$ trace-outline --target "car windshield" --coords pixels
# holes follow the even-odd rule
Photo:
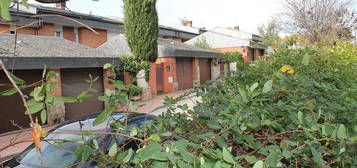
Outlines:
[[[41,152],[34,147],[30,148],[19,156],[16,160],[20,163],[20,167],[29,167],[58,168],[62,168],[67,166],[72,167],[71,165],[75,164],[77,160],[74,154],[75,150],[81,143],[85,143],[94,137],[78,135],[68,134],[56,135],[52,134],[52,135],[47,136],[45,140],[41,142]]]

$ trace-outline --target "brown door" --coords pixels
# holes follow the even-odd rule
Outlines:
[[[19,126],[23,128],[28,128],[30,121],[28,116],[24,114],[25,110],[23,103],[18,93],[11,96],[0,96],[0,133],[8,132],[10,131],[19,130],[19,128],[13,125],[11,122],[12,121]],[[42,70],[17,70],[13,72],[16,76],[26,81],[26,84],[31,84],[40,81],[42,77]],[[0,92],[4,91],[10,88],[10,83],[4,73],[0,69]],[[29,95],[34,88],[33,87],[22,90],[25,95]],[[40,119],[37,114],[32,117]]]
[[[199,63],[200,75],[200,83],[202,84],[211,79],[211,60],[209,59],[203,59],[201,58]]]
[[[163,64],[156,64],[156,71],[157,87],[157,92],[163,92],[164,90],[163,75]]]
[[[255,55],[254,57],[255,53],[253,48],[248,48],[248,55],[249,61],[254,61],[255,59]]]
[[[179,89],[186,89],[193,88],[193,79],[192,62],[192,58],[176,58],[176,71],[178,86]]]
[[[66,112],[65,116],[66,120],[88,115],[93,114],[100,113],[104,108],[104,103],[98,100],[98,96],[102,96],[104,91],[103,82],[103,73],[102,69],[98,68],[90,68],[86,69],[65,69],[61,70],[62,84],[62,88],[63,96],[68,97],[75,97],[83,91],[87,90],[91,85],[84,80],[89,78],[89,73],[94,78],[99,77],[97,81],[92,84],[92,88],[96,89],[98,93],[90,93],[92,96],[92,98],[76,103],[66,103],[65,106]]]

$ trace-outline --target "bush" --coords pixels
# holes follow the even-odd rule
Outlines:
[[[174,105],[176,100],[170,99],[164,104],[169,106],[168,111],[152,122],[148,122],[134,131],[128,131],[131,135],[145,140],[145,143],[139,143],[139,149],[135,152],[130,149],[123,148],[116,157],[109,157],[109,162],[130,167],[232,167],[252,167],[256,168],[277,167],[344,167],[349,168],[356,167],[357,137],[357,112],[357,72],[357,51],[350,43],[342,43],[337,46],[327,49],[303,49],[297,50],[281,49],[267,58],[265,62],[257,61],[255,66],[238,72],[231,77],[218,79],[211,85],[201,86],[195,90],[197,95],[202,97],[202,101],[191,110],[185,105]],[[122,132],[121,128],[113,131]],[[177,111],[184,111],[184,113],[177,113]]]
[[[139,87],[133,84],[127,86],[128,88],[128,95],[135,95],[133,96],[141,95],[143,92],[142,88]]]

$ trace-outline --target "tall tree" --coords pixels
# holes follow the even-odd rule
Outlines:
[[[284,4],[286,9],[287,10],[285,14],[288,28],[294,33],[298,33],[307,37],[313,42],[319,42],[325,39],[336,37],[337,39],[344,40],[351,40],[353,37],[352,33],[353,29],[356,29],[357,23],[357,15],[353,9],[351,9],[352,4],[352,0],[285,0]]]
[[[137,60],[142,61],[146,61],[155,62],[158,56],[158,47],[157,40],[159,31],[158,26],[158,15],[156,9],[156,0],[124,0],[124,14],[125,18],[124,22],[125,34],[126,38],[134,56],[135,56]]]
[[[263,37],[262,38],[263,43],[273,48],[276,48],[279,44],[281,40],[279,33],[280,34],[282,30],[282,29],[281,25],[278,20],[277,18],[273,17],[266,23],[259,26],[258,27],[258,34]]]

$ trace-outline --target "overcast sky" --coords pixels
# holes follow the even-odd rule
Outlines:
[[[265,22],[274,15],[281,13],[281,0],[158,0],[157,7],[160,23],[163,24],[167,23],[171,24],[175,23],[179,24],[181,18],[185,18],[193,21],[193,27],[200,27],[213,28],[217,26],[228,27],[240,26],[241,30],[253,33],[255,33],[258,25]],[[96,1],[90,0],[70,0],[67,5],[70,10],[89,14],[91,11],[94,15],[123,17],[123,5],[122,0],[100,0]],[[34,3],[34,0],[30,0],[31,3]]]

